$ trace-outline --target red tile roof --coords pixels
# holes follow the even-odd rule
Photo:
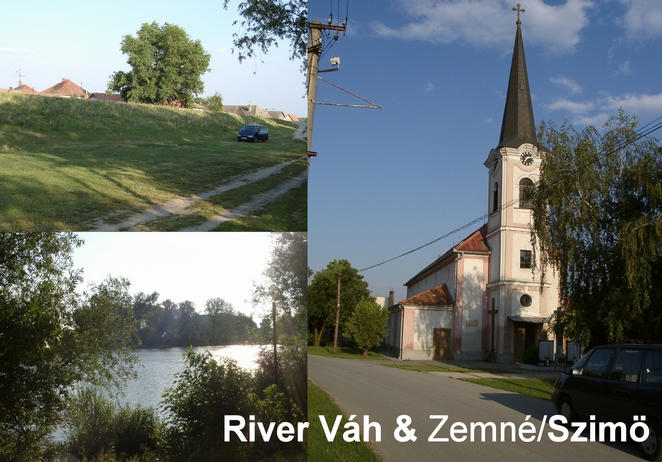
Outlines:
[[[431,306],[446,306],[454,304],[445,284],[441,284],[432,288],[415,295],[399,302],[399,305],[408,305]]]
[[[433,262],[418,273],[405,283],[405,286],[410,286],[423,279],[432,273],[442,268],[455,260],[455,254],[459,252],[463,252],[481,254],[489,254],[490,250],[487,244],[486,236],[487,232],[487,223],[466,238],[443,254]]]
[[[108,94],[100,92],[95,92],[90,95],[90,99],[95,99],[105,101],[122,102],[123,100],[120,94]]]
[[[34,89],[28,85],[24,84],[22,84],[10,90],[12,92],[14,92],[26,94],[38,94],[38,92]]]
[[[288,115],[292,121],[297,122],[299,121],[298,117],[294,114],[288,114]]]
[[[40,93],[41,95],[52,96],[72,96],[84,98],[88,93],[81,87],[69,79],[63,78],[61,82],[45,90]]]

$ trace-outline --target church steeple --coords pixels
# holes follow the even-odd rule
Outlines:
[[[536,133],[525,58],[521,30],[520,12],[524,12],[518,3],[517,8],[512,8],[518,14],[516,35],[510,73],[507,95],[504,111],[498,148],[505,147],[517,148],[525,142],[536,144]]]

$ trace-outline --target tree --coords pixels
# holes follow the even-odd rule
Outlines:
[[[554,317],[554,327],[586,345],[629,340],[649,340],[662,338],[662,212],[662,157],[656,140],[649,137],[634,142],[638,120],[621,112],[618,117],[612,117],[604,127],[602,133],[590,126],[579,132],[567,123],[558,128],[551,124],[541,124],[539,131],[542,157],[541,176],[534,192],[533,203],[534,230],[532,237],[534,248],[539,244],[543,272],[548,263],[558,271],[562,299],[566,310]]]
[[[271,370],[272,384],[278,376],[278,385],[305,415],[307,382],[306,355],[306,327],[307,267],[307,237],[305,233],[276,233],[271,258],[264,274],[268,282],[254,286],[253,303],[276,303],[276,332],[278,336],[271,352],[262,351],[260,360],[263,370]],[[277,351],[278,359],[273,351]],[[273,314],[271,318],[273,324]]]
[[[367,352],[380,344],[382,340],[387,334],[388,311],[379,305],[371,298],[364,298],[357,304],[353,313],[345,325],[345,330],[352,338],[355,342],[358,348],[362,351],[364,356],[367,356]]]
[[[304,59],[306,52],[307,23],[308,19],[307,0],[245,0],[238,4],[238,10],[243,20],[233,22],[234,25],[238,24],[245,29],[242,34],[233,33],[234,45],[238,51],[238,57],[240,62],[255,55],[256,51],[260,51],[266,54],[272,46],[277,46],[279,40],[289,40],[291,49],[291,59]],[[224,9],[228,7],[229,0],[224,0]]]
[[[124,100],[138,102],[190,106],[193,99],[193,94],[200,94],[205,88],[200,76],[209,70],[210,55],[204,50],[200,42],[191,40],[183,29],[178,26],[166,23],[161,27],[154,21],[150,24],[144,23],[137,33],[137,38],[130,35],[123,36],[121,51],[129,57],[127,61],[132,70],[128,72],[118,71],[110,76],[109,89],[120,92]]]
[[[223,100],[221,95],[217,92],[211,96],[207,98],[207,106],[210,111],[221,112],[222,112],[223,106]]]
[[[41,445],[51,431],[70,395],[73,383],[80,380],[102,384],[130,376],[133,357],[128,352],[135,330],[131,299],[127,292],[128,285],[125,280],[109,279],[82,297],[78,292],[79,272],[73,268],[72,253],[83,242],[72,234],[38,233],[0,233],[0,460],[37,460]]]
[[[358,302],[370,295],[367,283],[354,267],[346,259],[330,261],[325,269],[316,273],[309,287],[308,320],[309,331],[314,334],[314,345],[318,346],[325,328],[331,326],[335,323],[335,317],[337,301],[337,279],[339,274],[341,279],[340,316],[340,325],[344,324],[349,318]]]

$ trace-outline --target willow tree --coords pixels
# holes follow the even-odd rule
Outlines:
[[[533,236],[534,249],[539,245],[541,261],[559,273],[561,295],[565,310],[553,319],[555,327],[586,345],[620,341],[662,339],[662,156],[657,141],[651,137],[638,139],[638,119],[621,113],[616,117],[612,117],[600,131],[590,126],[579,131],[566,122],[560,127],[543,123],[539,128],[539,139],[542,155],[541,177],[535,189],[533,204]]]

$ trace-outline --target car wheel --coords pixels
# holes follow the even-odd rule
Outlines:
[[[655,461],[659,460],[662,453],[662,447],[661,436],[658,428],[654,426],[649,426],[649,434],[648,438],[644,441],[640,443],[640,447],[644,458],[651,461]]]
[[[567,422],[570,423],[576,420],[576,415],[573,408],[569,398],[567,397],[563,397],[560,402],[559,409],[559,413],[566,418]]]

